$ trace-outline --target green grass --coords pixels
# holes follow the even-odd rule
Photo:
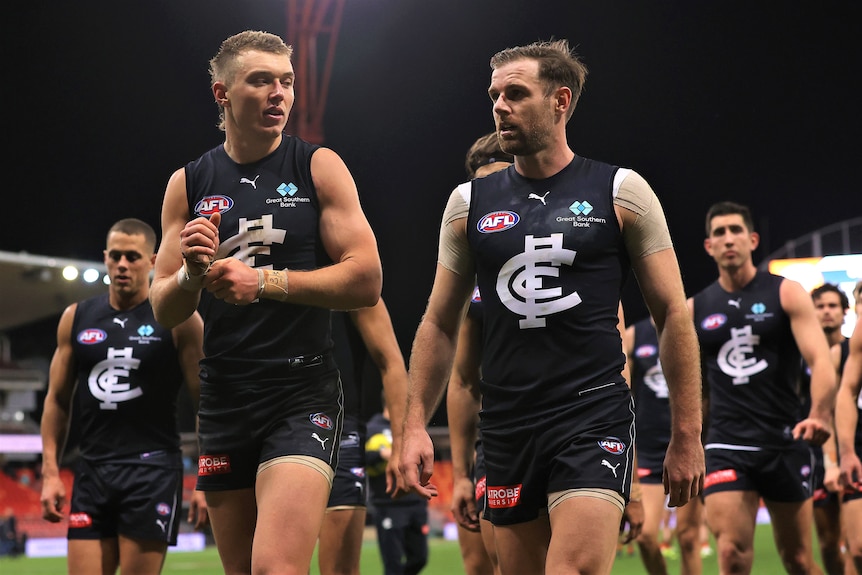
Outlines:
[[[218,575],[223,573],[215,547],[211,547],[201,552],[168,553],[163,575]],[[455,575],[463,572],[458,544],[433,537],[430,541],[430,557],[428,565],[421,575]],[[67,572],[65,558],[0,558],[0,573],[12,575],[61,575]],[[775,549],[770,526],[758,524],[755,535],[755,557],[752,574],[779,574],[784,572]],[[376,544],[373,540],[364,543],[361,559],[361,572],[365,575],[376,575],[383,572]],[[612,571],[612,575],[643,575],[645,571],[639,555],[630,556],[623,555],[617,559]],[[717,560],[714,555],[703,560],[703,575],[718,575]],[[669,573],[679,573],[679,560],[667,560]],[[319,575],[316,555],[311,570],[311,575]]]

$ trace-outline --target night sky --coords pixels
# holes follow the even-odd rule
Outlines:
[[[348,0],[338,41],[325,118],[325,144],[341,154],[354,175],[366,213],[378,237],[384,268],[384,291],[402,347],[407,354],[433,281],[439,217],[451,189],[465,178],[463,156],[475,138],[492,130],[488,58],[501,49],[538,40],[567,37],[590,69],[584,92],[568,128],[570,145],[577,154],[636,169],[652,184],[664,206],[690,296],[715,279],[715,265],[702,250],[703,216],[711,203],[729,198],[750,205],[763,238],[758,261],[792,238],[862,213],[858,171],[860,125],[858,75],[862,67],[858,2],[674,2],[446,0]],[[7,3],[0,36],[5,64],[2,123],[5,140],[4,226],[0,226],[0,250],[100,260],[107,228],[118,218],[135,216],[158,228],[163,189],[171,172],[222,141],[206,65],[225,37],[245,29],[263,29],[293,40],[286,26],[286,1],[160,0],[124,2],[53,2],[38,0]],[[639,296],[630,285],[624,299],[636,320],[643,312]]]

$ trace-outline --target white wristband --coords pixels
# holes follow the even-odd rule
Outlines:
[[[189,275],[184,264],[178,271],[176,277],[178,285],[184,290],[192,292],[201,290],[204,279],[206,274],[195,276]]]

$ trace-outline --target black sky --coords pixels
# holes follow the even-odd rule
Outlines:
[[[378,236],[385,275],[384,294],[406,353],[432,284],[440,213],[453,186],[464,180],[463,157],[473,139],[493,129],[487,90],[490,55],[508,46],[553,38],[568,38],[591,69],[585,90],[568,130],[571,147],[581,155],[636,169],[651,183],[664,204],[689,295],[713,281],[714,265],[702,251],[702,218],[710,203],[728,198],[750,204],[764,238],[760,259],[790,239],[862,213],[858,168],[860,123],[858,81],[862,63],[859,35],[860,9],[855,2],[643,2],[559,0],[348,0],[339,37],[325,118],[326,144],[341,154],[354,174],[366,212]],[[206,64],[224,38],[243,29],[263,29],[293,40],[286,26],[286,1],[164,0],[121,2],[58,2],[38,0],[5,3],[1,40],[5,64],[2,123],[5,140],[4,225],[0,227],[0,250],[98,260],[107,229],[117,218],[137,216],[159,228],[160,203],[169,173],[220,142]],[[641,303],[634,292],[627,295],[637,316]]]

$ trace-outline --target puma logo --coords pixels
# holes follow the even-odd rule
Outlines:
[[[738,309],[740,309],[741,301],[741,297],[734,300],[728,300],[727,304],[737,308]]]
[[[602,459],[601,464],[604,466],[609,468],[613,473],[615,478],[617,477],[617,467],[619,467],[620,463],[616,464],[615,466],[610,464],[606,459]]]
[[[244,184],[242,183],[249,184],[256,190],[256,181],[259,177],[258,173],[253,180],[243,177],[240,179],[239,183]]]
[[[121,328],[125,328],[125,324],[128,320],[128,318],[123,319],[115,318],[117,317],[113,318],[113,323],[115,323],[121,326]]]
[[[327,436],[326,438],[321,438],[316,432],[312,432],[312,437],[318,441],[321,445],[323,450],[325,450],[325,442],[329,440]]]
[[[534,193],[530,193],[528,197],[528,199],[532,199],[539,200],[542,204],[546,206],[546,197],[550,192],[550,190],[544,193],[544,195],[540,196]]]
[[[167,521],[158,520],[157,518],[156,522],[161,528],[163,532],[166,532],[167,522]]]

